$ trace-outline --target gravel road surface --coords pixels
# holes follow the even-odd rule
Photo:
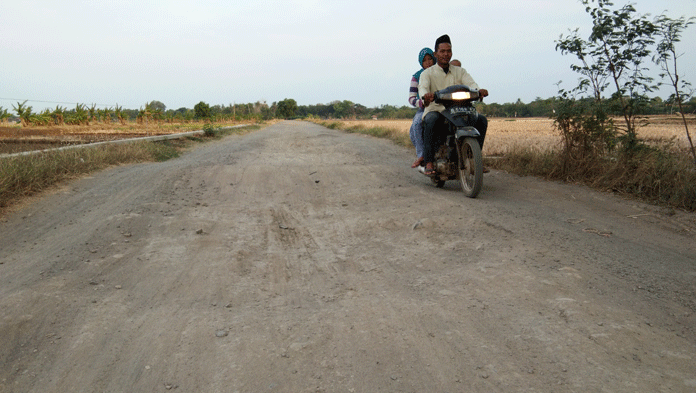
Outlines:
[[[0,392],[692,392],[696,391],[696,215],[647,205],[583,187],[514,176],[495,170],[484,176],[484,188],[477,199],[465,199],[455,181],[438,190],[421,174],[409,168],[413,152],[381,139],[331,130],[307,122],[285,121],[256,132],[197,146],[176,160],[112,168],[73,182],[5,216],[0,223]]]

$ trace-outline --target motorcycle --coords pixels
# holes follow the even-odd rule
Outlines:
[[[447,180],[460,180],[463,192],[467,197],[474,198],[478,195],[482,187],[483,175],[483,168],[481,148],[476,138],[480,135],[479,131],[474,127],[478,114],[472,103],[480,98],[479,92],[464,85],[453,85],[434,93],[434,102],[441,104],[446,108],[440,113],[445,117],[448,130],[445,143],[441,145],[435,156],[434,168],[436,172],[435,175],[429,175],[433,183],[439,188],[443,187]],[[425,169],[422,165],[419,169],[425,175]]]

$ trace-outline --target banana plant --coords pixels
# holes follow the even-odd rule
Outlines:
[[[2,105],[1,107],[0,105],[0,122],[4,122],[5,120],[6,119],[10,117],[11,115],[9,114],[7,109],[3,109]]]
[[[98,111],[99,117],[102,122],[106,124],[112,123],[111,122],[111,109],[107,107]]]
[[[118,106],[118,104],[117,103],[114,109],[114,113],[119,122],[123,125],[127,124],[126,123],[127,118],[127,114],[124,112],[122,107]]]
[[[26,106],[27,99],[21,103],[17,102],[17,106],[12,105],[14,110],[15,110],[20,119],[22,127],[27,127],[30,123],[30,119],[32,115],[32,106]]]
[[[141,107],[138,112],[137,119],[138,123],[142,124],[143,123],[147,123],[153,120],[153,107],[150,103],[146,103],[144,108]]]
[[[65,115],[66,109],[60,106],[56,106],[55,110],[51,114],[55,124],[58,125],[64,125],[65,123]]]
[[[47,108],[40,113],[34,115],[30,117],[30,120],[32,124],[40,126],[45,126],[49,125],[53,121],[52,112]]]
[[[67,124],[76,125],[89,124],[88,115],[84,105],[78,103],[73,111],[67,112],[66,121]]]
[[[145,122],[146,116],[146,110],[141,107],[140,109],[139,107],[138,113],[136,117],[136,121],[138,124],[142,124]]]
[[[97,111],[96,104],[92,104],[92,105],[88,110],[89,115],[89,119],[90,121],[94,121],[98,120],[96,118]]]

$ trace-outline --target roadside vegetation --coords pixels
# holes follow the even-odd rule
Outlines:
[[[94,172],[111,166],[131,163],[164,161],[178,156],[180,152],[188,148],[193,144],[218,139],[229,134],[239,134],[259,129],[259,125],[236,128],[226,128],[211,124],[203,126],[203,132],[198,136],[152,142],[136,142],[116,144],[106,144],[87,148],[55,149],[32,154],[7,156],[0,156],[0,212],[23,198],[48,189],[63,181]]]
[[[316,119],[308,119],[317,124],[319,124],[330,129],[337,129],[353,133],[359,133],[373,136],[375,137],[389,139],[399,145],[408,147],[412,146],[408,133],[405,133],[397,129],[389,127],[371,126],[367,126],[363,124],[359,124],[347,125],[347,123],[343,121],[324,121]]]
[[[592,20],[593,27],[588,39],[582,38],[577,29],[559,39],[556,48],[563,54],[577,57],[571,68],[581,76],[578,85],[569,90],[559,90],[559,102],[553,118],[563,140],[562,151],[552,160],[540,159],[548,165],[539,174],[549,178],[583,182],[595,186],[690,210],[696,210],[696,153],[684,110],[684,101],[694,93],[689,83],[679,79],[676,46],[683,30],[693,23],[693,18],[670,19],[663,15],[653,18],[639,14],[632,3],[616,9],[608,0],[582,0]],[[680,111],[689,146],[685,149],[669,141],[649,142],[638,138],[638,130],[645,121],[645,109],[650,101],[648,95],[664,83],[646,76],[651,64],[661,68],[663,81],[667,75],[674,93],[669,98]]]

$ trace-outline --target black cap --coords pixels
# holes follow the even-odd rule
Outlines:
[[[438,38],[437,39],[434,48],[436,52],[438,49],[438,45],[442,43],[446,43],[451,45],[450,37],[449,36],[445,34],[446,35],[443,35]]]

